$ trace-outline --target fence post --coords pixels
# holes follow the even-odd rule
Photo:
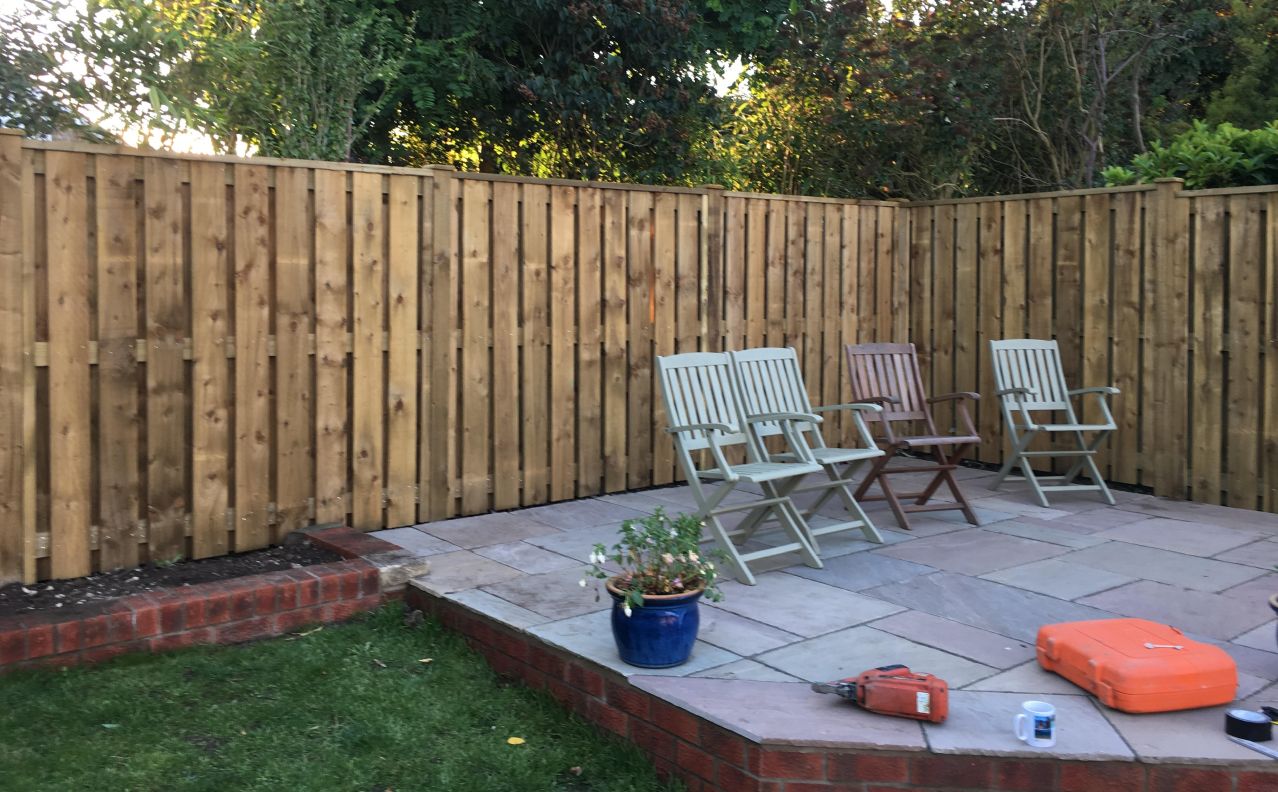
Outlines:
[[[433,242],[429,271],[425,275],[430,284],[431,303],[422,307],[429,311],[430,321],[426,339],[430,352],[428,375],[430,379],[430,400],[424,433],[429,439],[429,489],[421,494],[426,500],[425,514],[432,520],[442,519],[453,515],[455,509],[453,488],[457,435],[454,415],[456,400],[455,378],[457,369],[455,260],[457,247],[457,235],[455,209],[457,182],[452,165],[431,165]]]
[[[23,258],[24,242],[22,175],[22,134],[20,130],[0,129],[0,585],[32,578],[28,571],[28,549],[25,545],[27,519],[24,482],[28,472],[25,460],[28,443],[26,435],[27,385],[25,371],[30,360],[30,338],[26,326],[28,320]]]
[[[903,199],[893,199],[892,219],[894,239],[893,248],[893,286],[891,304],[893,319],[892,336],[891,341],[895,343],[904,343],[912,341],[910,337],[911,319],[911,258],[909,228],[910,211],[908,202]]]
[[[1152,300],[1145,329],[1147,348],[1152,348],[1155,377],[1153,402],[1155,413],[1153,431],[1147,434],[1142,456],[1153,461],[1155,494],[1182,500],[1186,496],[1188,433],[1187,395],[1188,383],[1188,295],[1189,273],[1188,248],[1189,202],[1179,197],[1184,181],[1176,178],[1155,179],[1151,266],[1154,270]]]
[[[703,351],[720,351],[723,347],[723,335],[722,330],[723,310],[724,272],[723,185],[705,184],[699,187],[705,191],[702,201],[703,230],[702,234],[703,288],[704,319],[702,328],[703,342]]]

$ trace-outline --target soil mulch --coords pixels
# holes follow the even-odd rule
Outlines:
[[[72,610],[105,600],[161,589],[167,589],[343,560],[337,553],[305,543],[206,559],[179,562],[167,565],[148,565],[72,579],[42,582],[30,585],[17,583],[0,587],[0,618],[58,609]]]

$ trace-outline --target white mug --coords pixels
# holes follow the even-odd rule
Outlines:
[[[1033,747],[1051,747],[1055,745],[1056,739],[1055,707],[1047,702],[1030,700],[1022,703],[1022,712],[1017,714],[1014,719],[1014,730],[1017,738]]]

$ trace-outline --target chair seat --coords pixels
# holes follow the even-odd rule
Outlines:
[[[1116,429],[1116,426],[1109,424],[1052,424],[1048,425],[1039,425],[1039,429],[1046,432],[1099,431]]]
[[[923,446],[969,444],[977,444],[981,442],[981,438],[977,436],[918,436],[914,437],[897,438],[897,444],[912,448]]]
[[[755,483],[787,478],[821,472],[822,468],[818,464],[800,463],[784,463],[756,462],[730,466],[731,472],[738,476],[740,480]],[[714,479],[723,479],[723,473],[717,469],[698,471],[699,478]]]
[[[883,450],[876,448],[844,448],[814,447],[810,450],[817,463],[822,465],[835,464],[841,464],[852,461],[875,458],[884,455]],[[793,454],[773,454],[772,459],[793,459]]]

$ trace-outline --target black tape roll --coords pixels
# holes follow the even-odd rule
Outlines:
[[[1272,739],[1272,724],[1269,717],[1259,712],[1239,709],[1233,709],[1226,713],[1226,723],[1225,728],[1227,735],[1257,742],[1264,742]]]

